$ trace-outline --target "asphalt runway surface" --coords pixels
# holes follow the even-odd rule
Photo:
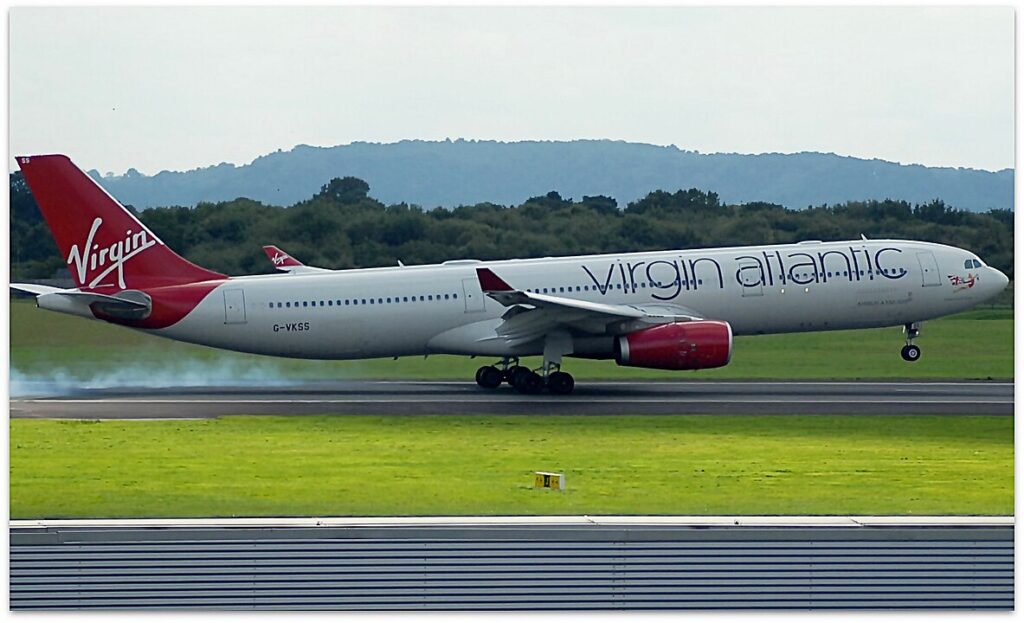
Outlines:
[[[761,415],[812,414],[889,415],[1013,415],[1014,386],[1008,382],[676,382],[579,382],[571,396],[523,395],[508,387],[485,391],[471,382],[345,381],[246,387],[150,388],[80,390],[66,395],[11,399],[11,418],[132,419],[174,419],[207,418],[231,415],[297,415],[308,414],[385,415],[478,414],[538,415],[742,414]]]

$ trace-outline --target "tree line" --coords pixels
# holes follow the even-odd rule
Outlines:
[[[242,198],[224,202],[146,209],[136,214],[165,244],[195,263],[231,275],[274,272],[260,246],[274,243],[305,263],[332,269],[431,263],[460,258],[496,259],[797,242],[812,239],[898,238],[930,241],[969,249],[1013,278],[1013,210],[1000,209],[979,213],[956,209],[939,200],[913,205],[905,201],[854,201],[795,210],[766,202],[724,205],[715,192],[698,190],[654,191],[621,209],[612,197],[563,198],[556,190],[512,206],[483,203],[449,209],[426,209],[403,203],[386,205],[371,197],[369,184],[358,177],[334,178],[311,198],[286,208]],[[20,171],[10,175],[11,221],[11,279],[52,278],[66,269]]]

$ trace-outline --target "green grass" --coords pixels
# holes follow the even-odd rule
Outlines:
[[[565,367],[579,379],[659,378],[664,379],[871,379],[894,378],[958,379],[1011,379],[1013,375],[1013,309],[987,308],[925,323],[919,343],[924,353],[920,361],[909,365],[898,356],[903,341],[901,328],[742,337],[736,338],[733,362],[721,369],[696,372],[672,372],[618,367],[611,361],[567,360]],[[435,379],[471,379],[476,368],[491,360],[440,356],[341,362],[291,360],[230,353],[209,348],[178,343],[115,326],[38,309],[31,301],[17,300],[11,304],[11,365],[19,374],[50,375],[56,371],[77,377],[133,368],[143,375],[156,365],[173,366],[212,375],[268,372],[279,378],[309,379],[380,378]],[[527,365],[539,365],[538,361],[530,360]]]
[[[243,416],[201,421],[101,421],[12,420],[10,424],[10,509],[12,518],[246,516],[664,514],[1013,514],[1013,421],[1010,417],[782,416],[618,416],[614,417],[344,416],[259,417]],[[569,490],[560,492],[531,489],[534,471],[565,471]]]

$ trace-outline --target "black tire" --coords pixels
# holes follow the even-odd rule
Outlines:
[[[574,378],[569,374],[564,372],[558,371],[549,375],[548,382],[548,389],[552,394],[561,395],[566,395],[572,393],[574,386]]]
[[[476,374],[476,382],[482,387],[488,389],[493,389],[497,387],[501,384],[503,376],[502,372],[493,366],[484,366],[479,369]]]
[[[515,388],[522,393],[527,394],[534,394],[538,393],[543,389],[544,385],[542,377],[538,374],[529,370],[517,374]]]
[[[915,345],[905,345],[901,351],[901,356],[905,361],[912,362],[919,360],[921,353],[921,349]]]
[[[529,372],[529,368],[522,366],[513,366],[505,371],[504,381],[515,387],[515,375],[519,373],[520,369],[524,372]]]

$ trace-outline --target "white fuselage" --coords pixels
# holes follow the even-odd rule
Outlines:
[[[322,359],[350,359],[442,353],[495,356],[540,354],[544,346],[540,341],[510,348],[492,339],[507,309],[481,292],[475,268],[487,266],[514,288],[581,300],[624,305],[668,305],[692,311],[705,318],[728,321],[737,335],[882,327],[916,322],[965,310],[997,294],[1007,283],[1001,272],[983,265],[974,253],[938,244],[893,240],[852,241],[480,262],[468,260],[426,266],[396,267],[233,278],[219,286],[177,324],[152,332],[169,338],[238,351],[288,357]]]

